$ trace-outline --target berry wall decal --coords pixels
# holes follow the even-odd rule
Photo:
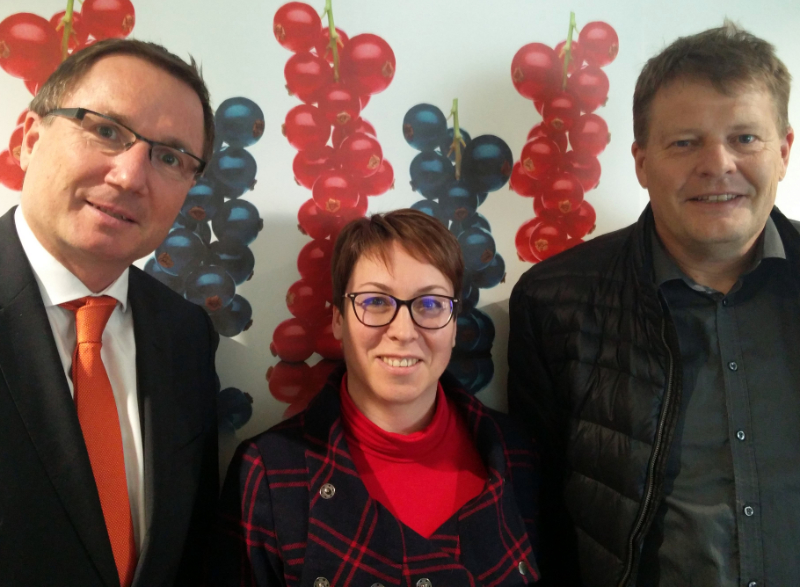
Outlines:
[[[611,26],[603,22],[590,22],[581,29],[577,42],[572,35],[576,31],[575,14],[571,13],[567,39],[553,48],[541,43],[531,43],[522,47],[512,59],[511,74],[513,85],[522,96],[532,100],[543,121],[531,128],[518,161],[514,163],[509,187],[520,195],[531,198],[535,217],[522,224],[515,237],[515,245],[520,260],[536,263],[580,243],[595,228],[596,212],[585,198],[585,193],[597,187],[602,172],[598,158],[610,140],[607,124],[595,111],[607,101],[610,81],[601,68],[612,62],[618,53],[619,45],[617,34]]]
[[[289,317],[276,327],[270,349],[281,361],[267,371],[271,394],[280,401],[289,403],[284,417],[300,411],[320,388],[342,354],[341,343],[333,337],[331,326],[333,302],[330,269],[333,244],[344,224],[367,213],[368,198],[382,195],[394,186],[394,170],[384,154],[374,128],[362,115],[372,96],[385,90],[393,79],[396,66],[394,53],[386,41],[377,35],[366,33],[350,36],[335,27],[331,0],[327,0],[322,14],[327,20],[327,27],[312,6],[299,2],[288,2],[275,11],[273,32],[279,44],[293,53],[287,61],[284,70],[287,91],[301,102],[287,113],[282,131],[289,144],[297,150],[292,169],[297,185],[310,190],[310,197],[298,210],[298,229],[312,239],[300,251],[297,261],[299,279],[287,289],[286,302]],[[314,353],[324,358],[312,367],[306,363]]]
[[[410,165],[411,187],[425,198],[411,206],[438,219],[457,237],[462,249],[465,266],[464,284],[459,296],[456,343],[448,370],[458,378],[465,389],[474,394],[490,383],[493,376],[491,353],[495,332],[491,318],[476,307],[480,289],[495,287],[505,279],[505,262],[497,250],[488,220],[477,211],[490,193],[503,187],[511,176],[513,159],[512,151],[503,140],[493,135],[484,135],[473,138],[459,124],[458,99],[454,99],[450,113],[454,126],[447,128],[447,118],[439,108],[430,104],[416,104],[405,114],[402,127],[403,136],[410,146],[420,151]]]
[[[99,40],[126,37],[131,33],[135,24],[135,10],[130,0],[84,0],[80,12],[74,10],[74,0],[67,0],[66,10],[56,13],[49,19],[27,12],[15,13],[0,21],[0,68],[13,77],[21,79],[31,94],[35,95],[41,85],[69,55]],[[21,191],[24,174],[19,166],[20,150],[22,142],[22,127],[27,109],[19,117],[10,139],[8,150],[0,150],[0,184],[14,191]]]

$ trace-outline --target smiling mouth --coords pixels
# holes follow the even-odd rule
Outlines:
[[[133,220],[123,215],[114,212],[108,209],[90,202],[87,202],[89,205],[105,214],[122,221],[131,223],[135,222]]]
[[[737,198],[742,196],[736,194],[718,194],[720,195],[715,195],[699,196],[691,199],[690,201],[703,202],[709,202],[713,203],[720,202],[725,202],[730,201]]]
[[[395,367],[410,367],[414,365],[419,362],[419,359],[413,358],[407,358],[399,359],[387,357],[380,357],[383,362],[390,366]]]

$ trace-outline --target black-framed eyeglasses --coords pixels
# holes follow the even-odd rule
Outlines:
[[[354,292],[343,295],[351,300],[355,316],[363,325],[371,327],[381,327],[390,324],[396,317],[401,306],[407,306],[412,320],[420,328],[432,330],[444,328],[452,320],[458,299],[449,296],[429,294],[424,294],[408,300],[403,300],[385,293],[377,292]]]
[[[206,161],[183,149],[146,138],[111,117],[83,108],[60,108],[49,111],[44,116],[60,116],[76,120],[91,139],[91,145],[105,153],[115,155],[128,150],[138,141],[146,142],[150,147],[149,155],[152,166],[165,177],[176,180],[187,180],[201,175],[206,166]]]

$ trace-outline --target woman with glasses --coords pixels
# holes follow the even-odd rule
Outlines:
[[[414,210],[405,209],[352,221],[339,234],[333,253],[333,331],[343,344],[345,360],[305,411],[241,445],[231,464],[221,499],[221,527],[212,550],[211,585],[415,587],[527,585],[539,578],[535,558],[535,502],[537,470],[531,445],[504,416],[483,406],[445,373],[455,341],[458,300],[464,268],[458,241],[439,221]]]

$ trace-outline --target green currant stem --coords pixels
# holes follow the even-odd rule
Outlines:
[[[72,25],[73,21],[73,12],[74,0],[67,0],[67,4],[64,16],[61,21],[63,28],[61,43],[61,51],[62,61],[68,57],[68,51],[70,38],[75,33]]]
[[[562,80],[562,90],[566,90],[568,75],[568,71],[569,65],[572,59],[572,43],[573,33],[577,31],[575,16],[575,12],[570,12],[570,23],[565,46],[563,50],[564,52],[564,60]]]
[[[338,42],[339,38],[335,28],[332,6],[332,0],[326,0],[325,5],[324,14],[327,15],[329,31],[329,46],[332,52],[334,69],[334,81],[339,82],[339,65]]]
[[[460,131],[458,111],[458,99],[454,98],[451,110],[451,116],[453,119],[453,142],[450,148],[450,150],[455,152],[455,179],[459,181],[460,177],[462,154],[462,146],[466,146]]]

